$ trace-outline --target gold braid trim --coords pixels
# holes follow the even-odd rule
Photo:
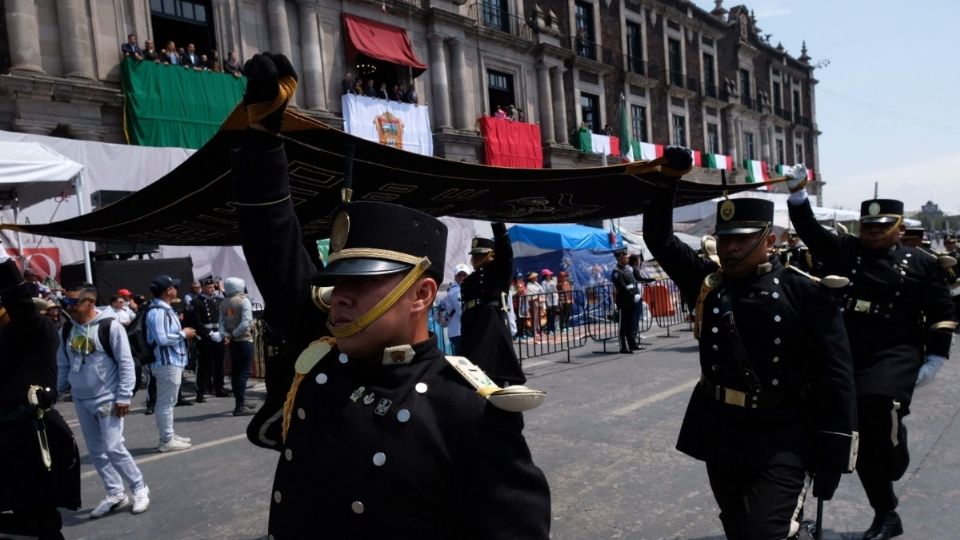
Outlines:
[[[423,258],[396,251],[373,248],[346,248],[329,255],[328,261],[333,262],[342,259],[368,258],[377,259],[381,259],[415,265],[419,264]]]
[[[958,321],[941,321],[934,324],[929,328],[932,330],[952,330],[956,329],[958,325]]]
[[[291,421],[293,408],[298,390],[301,383],[306,376],[306,373],[295,373],[294,379],[286,397],[283,408],[282,431],[282,439],[285,443]],[[328,344],[332,347],[336,345],[336,339],[326,336],[317,340]]]
[[[722,271],[719,270],[705,277],[701,285],[701,289],[695,307],[695,314],[693,331],[696,339],[700,339],[700,333],[703,315],[703,308],[705,299],[708,294],[719,285],[722,279]]]
[[[284,76],[279,81],[279,87],[278,94],[271,103],[253,103],[246,106],[248,124],[255,124],[260,122],[265,118],[285,105],[288,101],[295,94],[297,86],[297,82],[292,76]]]
[[[351,336],[361,331],[372,323],[396,303],[399,299],[431,265],[429,258],[421,257],[418,262],[385,298],[367,312],[348,324],[337,327],[333,327],[328,319],[327,327],[335,337],[340,338]]]

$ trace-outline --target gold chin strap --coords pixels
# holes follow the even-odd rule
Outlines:
[[[422,257],[400,282],[396,285],[392,291],[377,304],[365,313],[350,323],[335,327],[328,320],[327,327],[336,338],[342,338],[351,336],[363,330],[381,316],[396,303],[399,299],[431,265],[429,258]]]

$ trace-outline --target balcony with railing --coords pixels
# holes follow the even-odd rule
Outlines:
[[[572,50],[578,58],[600,63],[615,68],[622,69],[622,58],[614,50],[578,36],[576,37],[568,35],[564,37],[563,43],[565,48]]]
[[[810,117],[804,116],[798,113],[794,113],[794,123],[808,128],[812,128],[812,121]]]
[[[703,82],[703,96],[715,99],[720,99],[720,94],[719,90],[717,86],[714,82]]]
[[[533,30],[527,21],[521,17],[516,16],[494,6],[480,2],[471,5],[469,9],[469,17],[476,21],[478,25],[510,35],[526,41],[533,41]]]
[[[754,109],[755,103],[754,99],[749,95],[744,93],[740,97],[741,104],[745,107],[749,109]]]
[[[685,74],[681,71],[668,69],[665,72],[666,81],[671,85],[675,87],[685,89],[696,93],[700,93],[700,85],[699,80],[694,77]]]

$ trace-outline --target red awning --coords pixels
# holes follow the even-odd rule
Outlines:
[[[414,77],[418,76],[427,69],[426,65],[420,62],[413,50],[411,42],[405,30],[401,28],[348,14],[343,14],[344,23],[347,37],[345,44],[347,61],[353,63],[358,53],[360,53],[375,59],[410,67],[414,70]]]

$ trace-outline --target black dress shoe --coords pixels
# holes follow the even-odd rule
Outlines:
[[[622,354],[633,354],[633,351],[629,349],[620,349],[620,351],[618,351]]]
[[[215,396],[219,398],[230,397],[232,396],[232,392],[231,392],[224,390],[220,390],[215,393]]]
[[[195,400],[196,403],[204,403],[207,401],[205,397],[202,395],[198,395]]]
[[[153,415],[155,410],[153,405],[147,405],[144,412],[145,415]]]
[[[899,515],[893,510],[876,515],[870,527],[863,535],[862,540],[886,540],[903,534],[903,529],[901,520]]]
[[[186,406],[192,406],[194,402],[183,400],[176,402],[175,406],[177,407]]]

